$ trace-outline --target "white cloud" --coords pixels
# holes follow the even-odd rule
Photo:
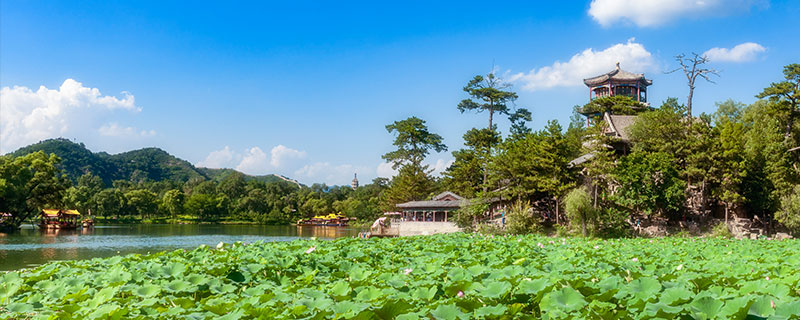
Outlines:
[[[703,54],[710,60],[713,62],[745,62],[755,60],[759,53],[766,51],[766,48],[754,42],[746,42],[729,49],[716,47],[710,49]]]
[[[754,6],[766,7],[769,1],[762,0],[635,0],[592,0],[588,13],[600,24],[607,27],[617,22],[632,23],[640,27],[655,27],[685,17],[695,18],[712,15],[725,15],[740,11],[745,11]]]
[[[3,87],[0,91],[0,147],[0,153],[10,152],[18,148],[44,139],[62,136],[70,136],[84,139],[96,136],[99,125],[108,122],[108,118],[114,115],[115,111],[138,112],[142,109],[136,106],[134,96],[126,92],[122,92],[122,97],[106,96],[101,94],[100,89],[85,87],[81,83],[73,79],[66,79],[58,89],[51,89],[41,86],[36,91],[24,86]],[[112,128],[110,124],[103,132],[120,134],[119,128]],[[151,135],[149,130],[143,136]]]
[[[379,164],[376,169],[376,173],[378,177],[387,178],[391,178],[397,174],[398,170],[393,169],[391,163],[385,163],[385,162]]]
[[[150,137],[155,136],[156,134],[155,130],[139,130],[133,127],[121,127],[117,122],[113,122],[102,126],[98,129],[99,135],[105,136],[123,138]]]
[[[237,165],[237,163],[241,161],[242,156],[238,154],[231,150],[229,146],[225,146],[223,149],[210,152],[208,156],[203,160],[195,164],[200,167],[215,168],[231,168]]]
[[[288,161],[303,159],[306,155],[306,151],[300,151],[295,149],[289,148],[283,145],[279,145],[272,148],[271,153],[271,158],[270,163],[273,167],[278,168],[282,167],[287,164]]]
[[[252,147],[246,151],[242,158],[241,162],[237,165],[235,169],[241,172],[252,175],[262,175],[270,173],[271,167],[266,153],[265,153],[258,147]]]
[[[446,160],[442,159],[438,159],[431,167],[432,167],[433,171],[432,173],[436,175],[440,175],[442,173],[454,163],[454,159]]]
[[[448,160],[442,159],[438,159],[433,163],[426,163],[432,171],[431,173],[434,175],[440,175],[455,162],[453,159]],[[392,163],[379,163],[376,169],[376,173],[377,177],[387,178],[391,178],[398,174],[398,170],[392,168]]]
[[[334,165],[328,162],[318,162],[306,165],[294,172],[296,179],[309,183],[318,182],[322,182],[334,185],[349,185],[353,178],[353,173],[363,174],[371,171],[370,168],[354,166],[349,164]]]
[[[635,39],[631,39],[626,43],[616,44],[601,51],[595,51],[591,47],[571,57],[569,61],[565,62],[556,61],[552,65],[534,69],[527,73],[518,73],[509,77],[509,81],[520,82],[523,89],[533,91],[559,87],[582,86],[584,78],[595,76],[612,70],[618,61],[623,69],[633,72],[643,72],[647,70],[654,70],[656,64],[650,52],[645,49],[643,45],[636,43]]]

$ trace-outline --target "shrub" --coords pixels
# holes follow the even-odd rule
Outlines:
[[[533,209],[529,203],[515,202],[506,212],[507,223],[506,226],[507,232],[513,234],[525,234],[542,233],[543,228],[540,222],[540,218],[534,213]]]
[[[630,237],[632,234],[632,229],[628,221],[630,217],[629,212],[612,207],[608,207],[600,211],[598,218],[598,226],[596,234],[598,236],[606,238],[617,238]]]
[[[573,190],[565,197],[565,210],[572,228],[576,230],[579,226],[584,237],[589,235],[588,234],[587,224],[590,229],[592,224],[595,222],[596,214],[596,209],[592,207],[591,196],[584,186]]]
[[[457,226],[468,232],[476,231],[477,224],[489,208],[489,203],[480,198],[472,199],[467,205],[463,206],[456,211],[455,222]]]
[[[733,236],[727,224],[723,222],[720,222],[720,223],[713,227],[711,234],[712,237],[719,238],[732,238]]]
[[[790,230],[793,234],[800,234],[800,186],[795,186],[792,191],[781,199],[781,208],[775,215],[776,220],[778,221]]]
[[[497,224],[493,223],[481,223],[476,226],[475,231],[482,234],[495,235],[502,235],[506,233],[506,230],[501,226]]]

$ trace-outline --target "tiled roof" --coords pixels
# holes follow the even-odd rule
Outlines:
[[[630,140],[630,134],[628,129],[636,120],[637,116],[631,115],[611,115],[607,114],[608,118],[609,126],[608,130],[610,131],[623,140],[628,141]]]
[[[623,70],[619,68],[619,63],[617,63],[616,69],[609,72],[592,78],[584,79],[585,84],[590,87],[596,86],[606,82],[609,80],[613,80],[622,82],[623,81],[629,82],[630,81],[641,81],[647,85],[651,85],[653,80],[646,79],[643,73],[634,73]]]

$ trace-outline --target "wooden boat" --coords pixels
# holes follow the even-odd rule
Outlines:
[[[84,219],[82,222],[82,227],[85,228],[93,228],[94,226],[94,220],[92,219]]]
[[[42,229],[77,229],[79,226],[80,213],[76,210],[43,209],[40,214],[40,220],[39,227]]]
[[[323,226],[338,227],[347,226],[349,221],[356,220],[355,218],[350,218],[343,215],[341,213],[335,214],[332,213],[325,216],[316,216],[312,218],[308,219],[302,219],[297,222],[297,225],[302,226]]]

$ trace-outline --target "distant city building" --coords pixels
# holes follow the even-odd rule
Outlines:
[[[357,174],[358,173],[354,174],[354,179],[352,181],[351,185],[354,190],[358,188],[359,184],[359,182],[357,178]]]

